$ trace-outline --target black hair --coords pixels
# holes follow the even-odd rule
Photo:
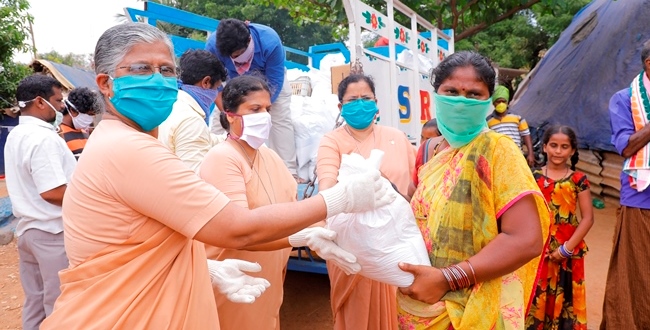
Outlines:
[[[71,103],[72,105],[72,109],[76,112],[83,113],[85,114],[91,112],[100,113],[102,108],[101,103],[97,93],[85,87],[74,88],[68,95],[67,98],[68,103],[66,108],[62,112],[65,116],[68,112]]]
[[[579,156],[577,138],[575,131],[569,126],[563,125],[553,125],[545,130],[542,139],[543,145],[547,145],[553,135],[558,133],[563,134],[569,137],[569,141],[571,146],[574,150],[574,154],[570,157],[571,163],[571,170],[576,171],[576,165],[579,160]],[[546,164],[547,158],[546,153],[544,153],[544,161]]]
[[[486,57],[474,51],[461,51],[451,54],[446,58],[436,67],[432,69],[430,76],[430,81],[435,91],[437,92],[440,86],[457,68],[473,66],[479,78],[486,84],[490,96],[492,96],[494,92],[496,80],[496,73],[490,60]]]
[[[227,119],[227,114],[226,116],[225,112],[220,112],[219,119],[220,124],[224,130],[229,131],[230,129],[230,124]]]
[[[229,18],[220,21],[216,31],[216,45],[217,49],[223,56],[227,56],[229,57],[236,51],[247,48],[249,40],[251,39],[251,35],[246,23],[240,20]]]
[[[341,103],[345,94],[349,85],[349,84],[356,83],[363,81],[368,84],[374,96],[375,95],[375,87],[373,79],[369,76],[362,74],[351,74],[343,79],[338,86],[338,98]]]
[[[49,101],[49,98],[55,94],[54,88],[63,89],[63,85],[55,79],[49,76],[42,74],[33,74],[21,80],[18,85],[16,91],[16,101],[27,101],[32,100],[40,96],[44,99]]]
[[[228,81],[222,92],[222,101],[224,109],[220,114],[220,121],[221,125],[225,130],[229,131],[230,127],[226,117],[226,113],[237,113],[239,106],[245,101],[244,98],[248,96],[251,92],[265,91],[271,94],[271,92],[265,80],[255,75],[242,75],[244,76],[239,76]]]
[[[434,117],[434,119],[431,119],[428,121],[423,125],[422,129],[429,128],[433,128],[437,129],[437,121]]]
[[[649,57],[650,59],[650,40],[648,40],[643,44],[641,52],[641,58],[643,64]]]
[[[219,81],[225,81],[227,78],[227,74],[224,66],[216,56],[208,51],[199,49],[191,49],[184,52],[180,58],[180,79],[185,84],[194,85],[202,80],[206,76],[210,77],[212,86]]]

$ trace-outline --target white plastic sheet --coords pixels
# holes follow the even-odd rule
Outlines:
[[[344,249],[355,255],[362,268],[360,274],[371,279],[401,287],[407,287],[411,285],[414,279],[413,275],[399,269],[398,262],[405,262],[410,264],[431,266],[425,244],[408,202],[403,197],[397,197],[393,203],[369,212],[349,214],[341,214],[327,219],[327,227],[337,233],[336,243]],[[357,174],[366,172],[370,169],[378,169],[384,153],[379,150],[372,150],[370,158],[366,159],[357,154],[343,155],[338,178],[338,182],[344,182]],[[390,185],[387,179],[382,179],[386,185]]]
[[[318,70],[312,68],[308,73],[294,68],[286,72],[290,81],[303,77],[309,77],[312,90],[311,96],[293,95],[291,101],[291,113],[294,129],[298,169],[298,176],[304,180],[314,180],[314,170],[316,165],[318,148],[321,140],[324,135],[334,129],[339,110],[337,96],[331,93],[330,72]]]

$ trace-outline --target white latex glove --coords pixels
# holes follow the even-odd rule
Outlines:
[[[357,175],[352,179],[343,183],[339,183],[327,190],[320,192],[326,204],[327,210],[327,218],[334,216],[341,213],[358,213],[372,210],[391,203],[396,199],[397,194],[390,185],[381,180],[381,173],[377,170],[366,173]]]
[[[246,274],[243,272],[258,272],[262,270],[259,264],[237,259],[228,259],[221,261],[207,259],[207,263],[212,285],[216,288],[232,302],[239,303],[252,303],[271,285],[266,279],[253,277]]]
[[[361,266],[356,261],[356,257],[338,246],[334,241],[336,237],[336,232],[322,227],[313,227],[304,229],[288,237],[291,246],[296,247],[308,246],[312,250],[316,252],[321,258],[335,263],[348,275],[357,273],[361,270]]]

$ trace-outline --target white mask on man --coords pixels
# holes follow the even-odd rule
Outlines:
[[[73,124],[75,129],[81,130],[88,129],[94,121],[94,116],[79,112],[76,107],[73,103],[66,99],[64,102],[69,106],[68,111],[72,119]],[[76,112],[78,114],[75,116],[73,116],[72,112]]]
[[[91,126],[94,121],[94,117],[90,115],[83,113],[78,113],[77,117],[72,117],[72,121],[75,128],[79,130],[82,130],[87,129]]]

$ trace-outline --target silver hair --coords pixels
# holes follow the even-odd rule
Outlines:
[[[175,64],[176,60],[172,42],[166,34],[157,28],[145,23],[124,23],[112,27],[105,31],[98,40],[95,50],[94,57],[95,73],[103,73],[113,75],[117,66],[134,46],[141,43],[153,43],[161,41],[168,46],[172,60]]]

